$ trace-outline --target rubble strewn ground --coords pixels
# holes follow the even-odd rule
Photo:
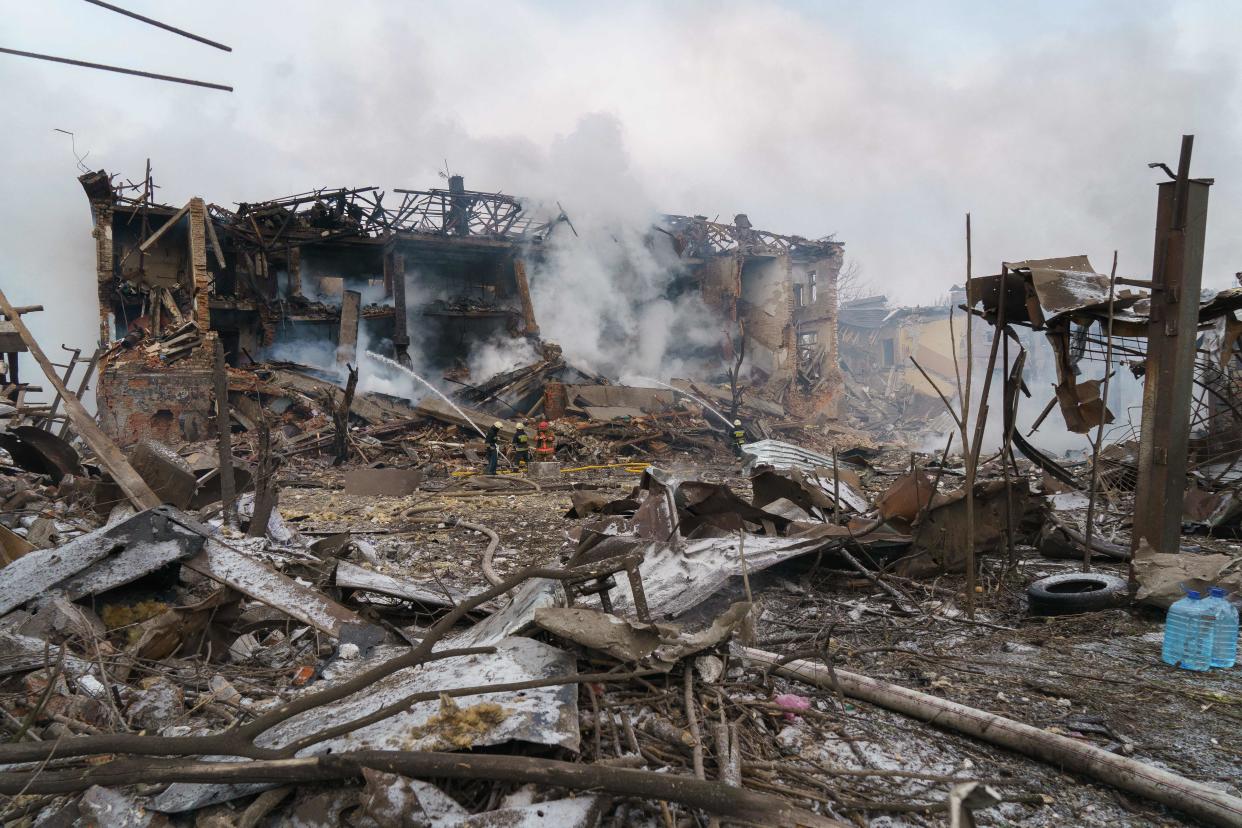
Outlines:
[[[1019,545],[1011,568],[1000,545],[982,563],[973,618],[967,618],[960,573],[916,580],[858,572],[828,542],[743,578],[739,560],[726,560],[727,580],[701,604],[651,616],[700,630],[753,594],[750,618],[716,643],[663,663],[650,654],[628,664],[602,643],[584,646],[534,626],[512,628],[582,672],[629,674],[646,663],[661,665],[645,675],[532,692],[535,706],[573,704],[539,726],[500,695],[420,701],[417,715],[360,731],[371,735],[337,748],[448,750],[562,758],[579,764],[693,775],[700,760],[705,779],[728,778],[715,731],[723,715],[738,739],[742,785],[853,825],[941,825],[952,785],[981,780],[1002,800],[973,814],[979,825],[1137,825],[1181,822],[1184,818],[1141,797],[848,697],[772,674],[732,654],[730,639],[796,658],[829,659],[836,666],[999,714],[1231,790],[1239,763],[1229,737],[1238,717],[1239,679],[1229,671],[1193,676],[1158,663],[1159,613],[1138,608],[1051,617],[1029,615],[1022,586],[1039,576],[1077,569],[1077,562],[1044,558],[1030,545]],[[0,701],[10,739],[32,745],[110,733],[189,738],[238,728],[285,703],[408,651],[452,605],[488,588],[481,567],[491,529],[499,539],[491,559],[500,579],[534,566],[564,566],[581,546],[586,526],[611,519],[591,511],[631,497],[649,465],[616,453],[622,436],[590,444],[588,468],[563,463],[550,475],[477,476],[478,435],[411,413],[410,427],[373,439],[358,425],[352,435],[371,462],[339,465],[314,452],[289,451],[279,470],[280,501],[266,539],[220,526],[218,501],[199,510],[221,540],[350,609],[380,632],[355,644],[291,620],[269,596],[270,607],[218,586],[176,563],[110,591],[68,602],[54,590],[5,616],[3,634],[25,645],[26,663],[8,668]],[[375,770],[348,781],[221,788],[162,782],[93,786],[81,794],[26,793],[8,800],[6,820],[62,820],[126,812],[135,824],[387,824],[393,796],[421,810],[410,824],[504,824],[531,809],[552,808],[566,824],[664,824],[707,819],[699,809],[633,796],[596,797],[558,785],[431,777],[435,787]],[[17,532],[51,547],[134,510],[95,511],[81,481],[9,469],[4,517]],[[750,501],[750,480],[719,438],[715,450],[665,451],[658,464],[672,480],[702,481],[709,493],[724,485]],[[456,675],[431,663],[421,684],[380,679],[361,696],[408,688],[530,681],[520,663]],[[873,503],[909,469],[910,453],[889,450],[841,470]],[[415,463],[426,475],[409,494],[351,494],[349,481],[361,468]],[[53,758],[42,771],[107,768],[110,762]],[[388,577],[378,592],[340,586],[367,573]],[[961,470],[948,464],[939,484],[946,494],[959,487]],[[235,449],[241,466],[256,449],[240,431]],[[499,597],[466,617],[477,619],[505,609]],[[916,453],[915,466],[934,471],[939,458]],[[693,727],[686,716],[686,674],[696,713]],[[180,448],[187,458],[211,452],[205,443]],[[1043,472],[1024,465],[1022,471],[1038,489]],[[393,583],[422,590],[404,598],[393,595]],[[866,541],[858,554],[893,555]],[[756,551],[766,530],[749,523]],[[314,726],[338,724],[339,712]],[[1233,542],[1206,541],[1228,552]],[[1102,565],[1124,575],[1124,563]]]
[[[887,312],[882,299],[851,303],[841,366],[836,353],[836,299],[825,264],[839,270],[841,245],[684,217],[664,218],[671,251],[693,258],[698,288],[730,309],[718,370],[636,386],[581,368],[537,332],[523,258],[567,216],[532,224],[517,199],[463,190],[408,192],[397,218],[422,209],[424,222],[394,227],[373,188],[303,196],[224,211],[195,198],[152,234],[147,205],[101,172],[81,177],[96,213],[102,284],[117,282],[113,313],[142,312],[86,363],[100,372],[98,425],[31,336],[1,292],[6,396],[0,454],[0,819],[5,826],[352,826],[1061,825],[1242,824],[1241,754],[1232,737],[1242,716],[1242,673],[1182,671],[1159,660],[1164,610],[1184,586],[1242,588],[1242,500],[1238,496],[1235,356],[1242,352],[1242,291],[1223,291],[1179,310],[1202,341],[1176,340],[1147,293],[1124,292],[1081,257],[1006,263],[999,275],[970,279],[943,308]],[[418,313],[458,322],[506,319],[529,362],[477,378],[455,357],[430,380],[411,368],[403,270],[408,255],[481,245],[515,305],[462,296],[432,300]],[[1149,392],[1139,439],[1109,439],[1109,372],[1125,368],[1200,389],[1179,413]],[[315,275],[315,299],[289,286],[314,245],[346,239],[383,273],[387,304],[364,304],[342,277]],[[116,244],[143,251],[187,221],[193,282],[168,285],[112,256],[114,210],[145,219]],[[260,359],[275,322],[335,325],[332,364]],[[1036,332],[1047,333],[1057,383],[1042,415],[1017,424]],[[1037,429],[1056,408],[1068,432],[1089,435],[1089,454],[1042,451]],[[17,352],[34,357],[56,395],[53,405],[31,404],[15,370]],[[359,348],[367,318],[392,326],[382,354]],[[209,245],[219,272],[248,275],[250,288],[230,295],[204,264]],[[288,297],[257,290],[278,251]],[[470,211],[486,202],[494,225],[479,239]],[[1105,364],[1104,380],[1078,378],[1092,361]],[[264,230],[306,246],[273,247]]]

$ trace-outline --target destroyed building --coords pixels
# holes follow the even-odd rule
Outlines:
[[[335,345],[337,362],[354,362],[361,341],[408,365],[412,348],[423,366],[460,376],[473,346],[499,337],[526,339],[542,348],[530,284],[552,234],[576,232],[566,215],[510,195],[466,190],[462,176],[451,176],[448,189],[381,191],[376,187],[316,191],[227,209],[195,197],[182,207],[156,204],[150,174],[139,184],[121,184],[103,170],[80,176],[94,218],[101,345],[146,333],[163,342],[158,355],[106,354],[100,365],[99,403],[105,430],[126,443],[143,435],[198,440],[209,412],[210,366],[196,346],[204,334],[218,336],[230,365],[255,363],[287,344]],[[676,261],[675,288],[697,290],[725,329],[734,325],[745,350],[748,379],[795,416],[832,416],[836,410],[836,281],[844,245],[831,239],[815,241],[753,229],[744,214],[729,225],[698,217],[666,216],[653,226],[647,243],[665,247]]]
[[[885,295],[865,297],[842,303],[839,312],[839,356],[851,413],[858,426],[870,431],[899,428],[924,433],[941,433],[952,427],[932,383],[951,388],[966,360],[964,313],[957,311],[956,330],[950,320],[956,305],[965,300],[964,290],[956,289],[944,305],[893,308]]]

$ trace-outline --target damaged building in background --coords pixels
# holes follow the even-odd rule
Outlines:
[[[159,345],[139,350],[111,349],[100,359],[98,396],[104,429],[125,443],[145,434],[162,439],[200,440],[210,415],[212,347],[199,347],[217,337],[231,366],[265,362],[284,345],[334,346],[338,363],[355,363],[360,342],[408,366],[414,350],[420,365],[458,382],[487,380],[469,377],[467,358],[476,345],[498,339],[529,340],[535,352],[548,356],[532,301],[530,280],[543,260],[552,233],[576,233],[566,215],[513,196],[466,190],[462,176],[450,176],[448,189],[381,191],[375,187],[318,191],[227,209],[195,197],[183,206],[156,204],[150,173],[138,184],[122,184],[103,170],[80,176],[94,220],[101,344],[149,337]],[[754,229],[744,214],[729,225],[701,217],[665,216],[652,227],[646,243],[666,248],[677,267],[672,290],[696,290],[721,321],[720,365],[732,363],[737,347],[744,347],[747,384],[789,416],[821,418],[837,414],[839,380],[836,352],[836,283],[844,245],[831,239],[813,241]],[[563,376],[544,370],[542,380],[587,381],[580,371]]]

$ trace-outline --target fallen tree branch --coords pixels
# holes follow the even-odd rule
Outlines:
[[[920,613],[910,598],[895,587],[887,583],[877,574],[869,570],[843,546],[836,551],[850,566],[875,586],[894,598],[898,609],[903,615],[916,615]]]
[[[1090,551],[1118,561],[1129,561],[1133,557],[1129,549],[1095,536],[1090,539]],[[1085,550],[1088,544],[1086,536],[1075,528],[1058,519],[1054,512],[1049,512],[1049,519],[1054,526],[1062,532],[1074,543]]]
[[[1124,756],[997,715],[879,680],[837,669],[832,677],[824,666],[806,660],[799,660],[774,668],[775,672],[788,678],[827,688],[839,687],[846,695],[1033,757],[1062,769],[1074,771],[1177,809],[1213,825],[1237,827],[1242,824],[1242,800],[1204,784]],[[751,648],[738,648],[742,657],[761,665],[775,665],[781,658],[776,654]]]
[[[200,782],[211,783],[278,783],[324,781],[361,777],[364,767],[414,778],[469,779],[544,784],[571,789],[670,801],[738,821],[767,826],[809,826],[813,828],[847,828],[842,822],[822,817],[783,798],[682,775],[517,756],[429,752],[359,751],[311,758],[244,762],[129,761],[119,760],[92,768],[8,774],[0,775],[0,793],[11,795],[25,788],[29,794],[65,793],[84,790],[93,785],[120,786],[138,783]]]

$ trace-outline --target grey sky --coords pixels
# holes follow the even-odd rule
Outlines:
[[[991,271],[1000,261],[1087,252],[1101,270],[1118,247],[1121,272],[1141,277],[1150,270],[1156,175],[1145,163],[1175,160],[1181,133],[1196,133],[1195,174],[1214,177],[1204,282],[1222,288],[1242,266],[1237,226],[1242,207],[1237,39],[1240,7],[1226,3],[626,3],[197,3],[124,0],[127,6],[234,46],[228,55],[75,0],[6,4],[3,45],[233,84],[233,95],[0,56],[5,122],[0,138],[7,198],[0,202],[0,283],[15,302],[49,306],[33,327],[53,350],[61,341],[90,345],[95,317],[90,226],[68,139],[53,128],[72,130],[89,166],[137,178],[149,155],[165,202],[180,203],[192,194],[223,203],[272,197],[325,185],[437,186],[445,161],[474,188],[557,196],[571,214],[619,200],[630,213],[652,208],[724,217],[745,211],[759,227],[813,237],[835,232],[877,288],[902,303],[933,302],[964,274],[963,213],[973,211],[977,272]],[[599,130],[601,115],[617,128]]]

